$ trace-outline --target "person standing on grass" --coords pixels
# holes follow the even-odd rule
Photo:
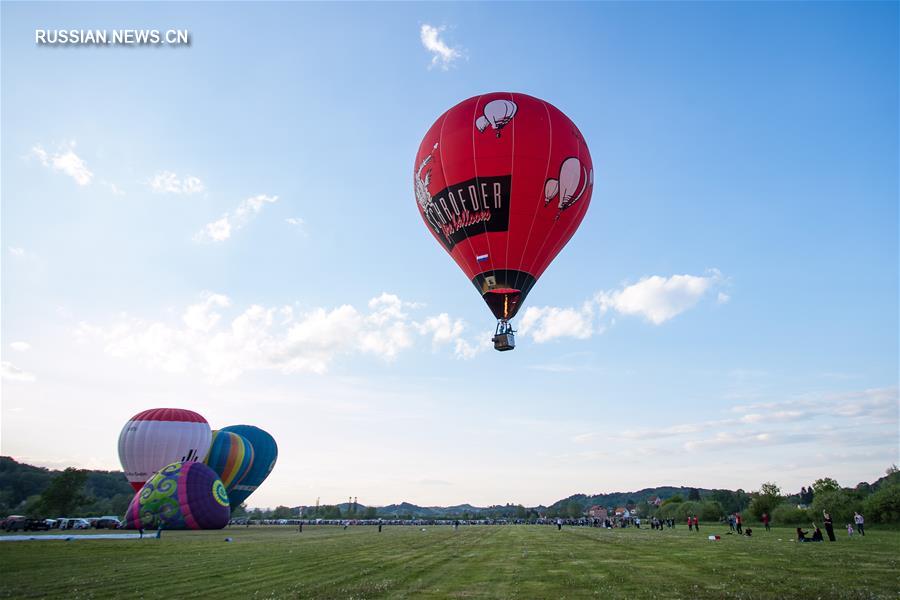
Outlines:
[[[833,525],[833,521],[831,515],[827,512],[823,510],[823,515],[825,528],[830,542],[836,542]]]
[[[695,530],[695,531],[699,532],[699,520],[698,518],[695,514],[693,517],[693,526]]]
[[[561,532],[562,524],[563,523],[561,518],[558,518],[557,520],[557,524],[558,530],[560,530]]]
[[[864,529],[864,518],[860,513],[856,512],[854,514],[854,520],[856,525],[856,529],[861,536],[865,536]]]
[[[687,520],[687,524],[689,528],[689,531],[693,531],[693,521],[691,516],[688,516]]]
[[[736,531],[738,535],[742,535],[743,531],[742,530],[742,518],[740,514],[741,513],[736,513],[735,516],[735,521]]]
[[[767,513],[763,513],[762,517],[762,521],[767,532],[770,531],[769,521],[770,521],[769,515]]]

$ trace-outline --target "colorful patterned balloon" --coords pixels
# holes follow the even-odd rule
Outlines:
[[[220,430],[239,434],[244,437],[251,443],[254,453],[254,460],[250,470],[241,482],[235,486],[229,494],[232,508],[235,508],[245,501],[262,483],[273,469],[277,458],[278,451],[276,442],[272,436],[260,428],[249,425],[237,425],[226,427]]]
[[[236,433],[225,431],[213,431],[212,438],[212,444],[204,462],[217,473],[229,494],[244,478],[251,469],[254,459],[254,452],[252,444],[244,437]]]
[[[127,510],[125,528],[132,529],[221,529],[228,524],[230,517],[229,499],[224,485],[213,470],[200,462],[176,462],[166,466],[148,480],[132,500]]]

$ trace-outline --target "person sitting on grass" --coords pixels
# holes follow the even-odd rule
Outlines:
[[[813,542],[822,542],[824,541],[822,532],[820,528],[813,522],[814,531],[812,537],[810,541]]]
[[[806,542],[811,541],[806,537],[808,532],[804,531],[799,527],[796,528],[797,540],[799,542]]]

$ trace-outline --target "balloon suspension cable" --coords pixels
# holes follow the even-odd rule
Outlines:
[[[515,332],[507,319],[498,319],[497,328],[496,326],[495,334],[492,338],[495,350],[504,351],[513,350],[515,347]]]
[[[495,335],[501,335],[511,333],[515,333],[511,325],[507,319],[499,319],[495,331]]]

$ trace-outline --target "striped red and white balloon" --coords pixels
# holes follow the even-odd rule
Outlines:
[[[204,417],[193,411],[175,408],[156,408],[143,411],[130,419],[120,433],[118,444],[119,458],[129,482],[136,491],[140,490],[144,483],[165,466],[175,462],[203,461],[210,449],[212,434],[210,426]]]

